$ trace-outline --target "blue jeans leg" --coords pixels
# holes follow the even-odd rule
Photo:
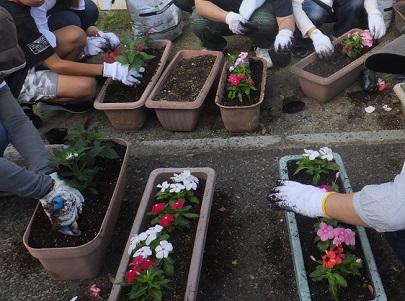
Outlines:
[[[0,122],[0,157],[4,157],[3,156],[5,149],[9,143],[8,134],[8,133],[4,126]]]
[[[397,81],[397,83],[405,83],[405,73],[401,74],[395,74],[395,77]]]
[[[79,27],[82,27],[81,21],[77,14],[69,10],[62,10],[55,13],[51,14],[48,20],[48,25],[50,30],[53,31],[71,25],[75,25]],[[98,7],[93,1],[89,0],[85,0],[85,10],[87,14],[94,24],[97,20],[99,15]]]
[[[385,232],[384,234],[386,239],[389,243],[394,252],[402,263],[404,266],[405,264],[405,230],[401,230],[399,231],[389,232]]]

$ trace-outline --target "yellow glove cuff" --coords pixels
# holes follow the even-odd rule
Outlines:
[[[330,219],[332,219],[327,213],[325,208],[326,202],[329,196],[332,194],[337,193],[335,192],[328,192],[323,199],[322,204],[322,209],[323,213],[325,216],[326,217]]]

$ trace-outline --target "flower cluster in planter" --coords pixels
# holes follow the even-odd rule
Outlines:
[[[63,179],[71,186],[81,191],[87,190],[91,193],[97,194],[97,191],[92,186],[94,178],[100,169],[97,163],[98,158],[114,159],[119,158],[117,152],[113,149],[114,145],[111,141],[101,140],[107,135],[107,130],[101,128],[99,123],[94,123],[88,127],[80,125],[70,130],[68,134],[65,138],[65,143],[64,147],[53,149],[53,154],[52,161],[59,169],[59,176]]]
[[[151,36],[154,32],[152,30],[148,30],[144,30],[138,31],[138,35],[133,38],[126,36],[123,38],[122,43],[124,46],[124,50],[122,54],[118,48],[115,50],[107,54],[103,60],[107,63],[113,63],[117,61],[123,65],[128,65],[129,69],[135,68],[139,72],[142,66],[143,68],[146,62],[154,58],[155,56],[146,53],[145,51],[152,47],[154,45],[154,41]]]
[[[131,286],[130,299],[151,300],[162,300],[163,295],[166,291],[171,289],[170,283],[170,279],[174,274],[174,260],[169,256],[173,251],[173,245],[169,242],[170,235],[174,230],[189,228],[191,219],[198,218],[198,214],[190,212],[192,207],[189,203],[199,204],[199,200],[194,194],[200,181],[187,170],[184,170],[181,174],[175,174],[170,178],[170,182],[166,181],[156,186],[160,189],[156,194],[156,202],[147,214],[153,217],[147,230],[132,237],[130,241],[130,246],[127,252],[134,258],[129,264],[129,268],[125,275],[125,280],[117,284],[124,286]]]
[[[343,53],[347,55],[349,57],[353,59],[357,58],[362,53],[362,49],[365,47],[372,47],[374,43],[373,38],[369,30],[364,30],[361,34],[357,33],[356,33],[341,41],[342,46],[343,44],[342,53]]]
[[[230,54],[228,54],[229,58],[229,67],[228,69],[229,73],[227,81],[226,87],[228,91],[228,97],[230,100],[237,99],[241,102],[243,102],[243,96],[250,98],[250,90],[257,90],[251,77],[251,73],[249,61],[247,52],[241,52],[238,56]]]
[[[312,260],[318,263],[315,270],[309,276],[314,281],[321,281],[327,279],[329,286],[329,290],[334,300],[338,300],[338,288],[349,286],[345,277],[350,275],[357,276],[361,276],[359,269],[363,267],[363,260],[347,250],[355,250],[355,233],[352,229],[341,226],[337,220],[324,217],[314,224],[314,231],[316,235],[314,242],[322,255],[321,260],[311,256]],[[333,162],[334,159],[332,150],[326,146],[317,151],[305,149],[301,159],[296,162],[298,167],[294,175],[303,170],[308,174],[313,176],[313,185],[327,192],[339,192],[339,188],[337,181],[340,176],[340,167],[337,163]],[[319,184],[322,173],[328,174],[331,172],[336,172],[334,180],[330,183],[325,183]]]

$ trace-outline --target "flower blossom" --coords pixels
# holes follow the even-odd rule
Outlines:
[[[344,45],[343,50],[345,53],[349,53],[352,49],[353,47],[350,45]]]
[[[161,211],[165,209],[165,204],[163,203],[158,203],[152,206],[152,212],[155,216],[156,215]]]
[[[171,186],[170,185],[167,181],[163,182],[162,184],[158,184],[157,187],[161,189],[160,191],[162,192],[166,192],[164,191]]]
[[[304,150],[305,154],[304,152],[303,156],[308,156],[311,161],[313,160],[320,155],[318,151],[311,150],[305,149]]]
[[[373,44],[373,39],[369,30],[364,30],[361,35],[362,39],[362,45],[364,46],[371,47]]]
[[[134,46],[134,49],[137,51],[142,51],[143,50],[143,46],[140,44],[138,44]]]
[[[186,190],[190,190],[191,189],[195,190],[197,189],[197,185],[199,182],[198,178],[192,175],[190,171],[188,170],[184,170],[182,173],[178,174],[174,174],[174,177],[170,177],[176,182],[182,182],[186,189]]]
[[[228,83],[229,81],[232,85],[236,86],[239,85],[240,81],[238,77],[235,75],[230,75],[228,78]]]
[[[69,161],[70,160],[78,156],[78,153],[68,153],[65,159]]]
[[[330,192],[332,191],[328,185],[324,184],[321,185],[316,187],[319,188],[324,191],[326,192]]]
[[[178,201],[173,203],[171,207],[174,209],[179,209],[183,208],[184,204],[184,202],[180,200]]]
[[[159,221],[160,224],[164,227],[169,227],[170,225],[174,220],[174,219],[173,215],[169,214],[165,214]]]
[[[148,258],[148,256],[152,255],[152,252],[149,246],[145,246],[141,248],[136,251],[133,256],[134,258],[140,256],[145,257],[143,258]]]
[[[332,161],[333,159],[333,154],[331,149],[327,147],[322,147],[319,151],[322,159],[327,159],[328,161]]]
[[[170,184],[170,191],[171,193],[175,192],[173,193],[178,193],[186,188],[185,187],[183,184],[179,183],[172,183],[174,184]]]
[[[173,247],[171,243],[165,240],[163,241],[161,241],[159,245],[155,248],[156,256],[158,259],[167,258],[169,254],[173,249]]]
[[[96,284],[92,284],[89,289],[89,293],[90,297],[94,297],[98,299],[102,299],[101,298],[100,294],[101,290]]]
[[[318,229],[317,234],[320,238],[323,241],[327,241],[328,239],[332,239],[334,236],[334,230],[332,226],[330,226],[324,222],[321,222]]]
[[[326,255],[322,256],[323,264],[326,268],[333,268],[336,264],[336,256],[335,252],[331,251],[328,251]]]
[[[342,260],[345,256],[344,252],[343,254],[343,249],[342,245],[336,245],[330,250],[333,251],[335,253],[336,257],[335,256],[336,264],[340,264],[342,261]]]

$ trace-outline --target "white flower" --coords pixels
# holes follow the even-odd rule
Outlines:
[[[155,248],[156,256],[158,259],[167,258],[169,254],[173,249],[173,247],[171,243],[165,240],[160,242],[160,245],[159,245]]]
[[[78,156],[78,154],[76,153],[68,153],[65,159],[69,161],[70,160]]]
[[[388,112],[392,110],[392,108],[387,105],[383,105],[382,108],[383,110]]]
[[[156,234],[160,232],[163,228],[161,225],[157,225],[154,227],[150,227],[145,233],[147,237],[146,236],[145,244],[148,245],[153,241],[156,239]]]
[[[135,258],[141,255],[142,256],[145,258],[148,258],[148,256],[152,255],[152,252],[149,246],[145,246],[141,248],[136,251],[133,256]]]
[[[174,175],[171,179],[176,182],[183,182],[186,177],[191,174],[190,171],[186,170],[185,169],[182,173],[178,174],[174,173]]]
[[[161,192],[165,192],[165,190],[171,185],[166,181],[161,184],[158,184],[157,187],[160,188],[161,188]]]
[[[303,156],[309,156],[309,159],[312,161],[313,160],[320,155],[318,151],[311,150],[305,149],[304,150],[305,154],[304,152]]]
[[[171,193],[175,192],[173,193],[178,193],[186,188],[185,187],[183,184],[177,183],[173,183],[175,184],[170,184],[170,191]]]
[[[365,108],[365,110],[367,113],[371,113],[375,111],[375,107],[373,106],[369,106]]]
[[[136,235],[131,238],[130,241],[130,245],[128,250],[128,254],[131,255],[133,250],[135,249],[137,244],[141,241],[139,235],[136,234]]]
[[[163,228],[164,227],[159,224],[158,224],[155,226],[150,228],[150,229],[153,228],[155,229],[153,230],[157,233],[161,232]]]
[[[197,189],[197,185],[199,182],[198,178],[197,178],[191,174],[192,173],[188,170],[184,170],[182,173],[178,174],[174,174],[174,176],[170,178],[177,183],[183,183],[183,184],[187,191],[188,190],[192,189],[195,190]]]
[[[329,161],[333,160],[333,154],[331,149],[327,147],[324,147],[319,150],[319,151],[321,155],[322,160],[323,159],[327,159]]]

